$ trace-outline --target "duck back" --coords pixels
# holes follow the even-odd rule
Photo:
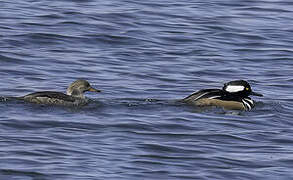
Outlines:
[[[86,101],[84,100],[67,95],[63,93],[50,91],[44,91],[42,92],[38,92],[29,94],[23,97],[23,98],[25,101],[39,104],[47,104],[64,105],[77,105],[82,104]]]

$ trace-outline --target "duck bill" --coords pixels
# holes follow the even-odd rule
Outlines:
[[[93,92],[100,92],[102,91],[91,87],[92,88],[88,89],[88,91]]]
[[[262,97],[263,95],[259,93],[253,92],[252,91],[250,95],[258,96]]]

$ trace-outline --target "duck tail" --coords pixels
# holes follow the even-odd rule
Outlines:
[[[2,96],[1,95],[0,100],[4,101],[11,100],[24,100],[24,96],[19,97],[7,96],[6,97]]]

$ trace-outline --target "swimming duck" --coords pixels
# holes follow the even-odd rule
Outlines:
[[[21,98],[25,101],[40,104],[50,104],[55,105],[74,106],[83,105],[87,103],[88,99],[85,98],[84,93],[87,91],[96,92],[100,92],[100,90],[98,90],[92,87],[91,86],[88,81],[84,80],[77,80],[71,84],[70,85],[67,89],[66,94],[60,92],[48,91],[37,92],[26,95],[22,97]]]
[[[249,97],[250,95],[259,96],[263,96],[263,95],[252,91],[252,90],[248,82],[243,80],[237,80],[235,81],[231,81],[225,84],[223,88],[221,89],[204,89],[194,93],[183,99],[183,102],[194,105],[199,106],[212,106],[223,107],[224,109],[235,110],[245,110],[247,111],[252,109],[255,105],[254,101]]]

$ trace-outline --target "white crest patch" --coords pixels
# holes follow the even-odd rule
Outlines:
[[[243,91],[245,87],[244,86],[234,85],[229,85],[224,89],[228,92],[233,93]]]

